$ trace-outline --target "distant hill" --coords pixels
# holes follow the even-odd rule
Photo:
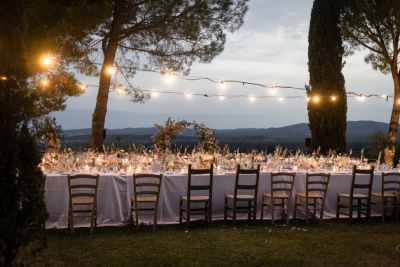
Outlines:
[[[229,129],[215,130],[215,134],[220,143],[225,144],[232,144],[238,147],[258,147],[273,146],[279,144],[291,146],[296,146],[300,147],[304,145],[305,138],[310,137],[310,132],[307,123],[301,123],[288,126],[264,129],[260,128],[249,128]],[[147,145],[153,144],[152,137],[156,131],[156,127],[149,127],[147,128],[134,128],[112,129],[107,129],[107,137],[104,143],[110,143],[129,144],[133,143]],[[371,136],[378,131],[382,132],[386,132],[388,128],[388,123],[370,121],[349,121],[347,129],[347,139],[348,143],[357,144],[367,144]],[[63,143],[69,145],[78,145],[83,146],[89,143],[91,129],[86,129],[81,129],[67,130],[63,131]],[[193,131],[184,131],[176,140],[176,144],[196,144],[198,140]]]

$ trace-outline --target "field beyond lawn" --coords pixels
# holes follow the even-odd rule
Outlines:
[[[66,230],[48,230],[48,247],[40,252],[33,262],[29,262],[28,266],[365,266],[400,266],[400,222],[379,222],[337,223],[333,221],[327,221],[321,224],[312,223],[308,225],[300,222],[293,223],[287,227],[281,226],[266,226],[259,223],[255,225],[237,224],[238,225],[215,223],[210,228],[201,224],[195,225],[189,231],[183,226],[160,226],[155,233],[148,227],[143,227],[139,233],[131,226],[104,228],[97,228],[93,234],[89,234],[88,229],[78,229],[73,236]]]

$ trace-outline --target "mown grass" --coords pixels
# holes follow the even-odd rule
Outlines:
[[[196,225],[188,231],[184,226],[160,226],[155,233],[145,226],[139,233],[131,226],[104,228],[97,228],[93,234],[89,234],[87,229],[79,229],[73,236],[66,230],[54,230],[48,231],[48,246],[28,265],[37,266],[365,266],[400,266],[400,222],[380,222],[338,223],[329,221],[321,224],[313,224],[307,225],[300,222],[293,223],[287,227],[279,226],[266,226],[262,224],[250,225],[240,224],[236,225],[215,223],[210,227],[202,225]]]

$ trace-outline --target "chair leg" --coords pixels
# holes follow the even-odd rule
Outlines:
[[[273,226],[274,224],[275,211],[273,198],[271,196],[271,211],[272,220],[271,222]]]
[[[235,198],[233,201],[233,217],[232,215],[233,220],[233,224],[236,224],[236,203],[237,205]]]
[[[264,216],[263,218],[264,213],[263,215],[264,209],[264,195],[262,198],[262,203],[261,207],[262,205],[261,212],[261,221],[262,223]]]
[[[400,208],[400,202],[398,198],[396,197],[394,197],[394,205],[395,219],[398,220],[398,215]]]
[[[313,206],[314,204],[313,211],[313,219],[315,220],[316,219],[317,205],[317,200],[315,197],[313,200]]]
[[[289,198],[287,199],[286,208],[286,224],[288,227],[290,219],[289,213],[289,210],[290,206],[291,198]],[[284,199],[282,201],[284,204]]]
[[[227,210],[228,200],[225,196],[224,201],[224,223],[226,223],[227,219]]]
[[[179,215],[179,224],[182,224],[182,212],[183,202],[181,198],[180,200]]]
[[[340,219],[339,218],[339,207],[340,199],[339,195],[337,195],[336,210],[336,220]]]
[[[251,201],[248,201],[247,205],[248,203],[248,213],[247,211],[248,215],[248,220],[250,223],[251,219],[251,212],[252,214],[251,205]]]
[[[156,229],[157,223],[157,209],[154,210],[153,225],[153,231],[157,230]]]
[[[295,205],[293,217],[294,221],[296,218],[296,213],[298,204],[297,201],[297,194],[295,197]]]
[[[208,204],[209,202],[207,201],[203,204],[205,205],[205,209],[204,214],[205,221],[207,224],[209,220],[208,218],[209,212],[209,208]]]
[[[209,213],[208,220],[209,218],[209,223],[212,223],[212,211],[213,213],[212,208],[212,203],[213,202],[209,201]]]
[[[190,219],[191,215],[190,204],[190,200],[187,200],[187,208],[186,212],[187,216],[187,221],[186,221],[188,229],[190,226]]]
[[[139,217],[138,219],[139,215],[139,212],[136,206],[135,215],[135,220],[136,228],[139,232]]]
[[[253,203],[253,223],[256,223],[257,217],[257,200],[255,199]]]
[[[382,219],[383,223],[385,221],[386,213],[386,200],[384,196],[382,196],[381,203],[381,207]]]
[[[309,199],[307,198],[306,199],[305,208],[306,222],[308,225],[309,221],[309,201],[308,203]]]
[[[353,218],[353,199],[350,199],[349,215],[349,221],[351,222]]]
[[[321,198],[321,203],[320,218],[321,223],[324,217],[325,200],[324,198],[322,200]]]
[[[358,199],[357,204],[357,216],[359,220],[361,217],[361,199]]]

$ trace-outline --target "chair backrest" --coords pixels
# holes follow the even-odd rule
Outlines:
[[[157,198],[157,203],[159,197],[162,179],[162,174],[156,175],[158,174],[150,174],[143,173],[139,174],[133,174],[134,195],[136,201],[138,196],[156,196]]]
[[[382,197],[385,192],[391,192],[400,195],[400,173],[398,172],[389,172],[387,173],[382,173]]]
[[[72,204],[72,199],[76,197],[89,197],[93,198],[93,203],[96,204],[97,202],[97,192],[99,179],[99,175],[79,174],[75,175],[68,175],[68,183],[70,200],[70,204]]]
[[[297,173],[282,172],[278,172],[276,173],[271,173],[271,194],[272,198],[275,193],[277,193],[282,192],[287,193],[290,198],[292,195],[293,187],[296,174]]]
[[[350,196],[353,197],[353,195],[359,191],[367,191],[367,194],[370,199],[371,193],[374,174],[374,166],[373,166],[369,169],[357,169],[357,165],[353,165],[352,178],[352,184],[351,189]],[[362,174],[363,175],[368,175],[367,180],[363,182],[359,182],[358,179],[361,179]]]
[[[306,198],[308,198],[309,193],[312,192],[320,193],[325,198],[330,178],[330,173],[306,173]]]
[[[259,180],[260,172],[260,165],[258,164],[256,169],[241,169],[240,164],[237,165],[236,173],[236,177],[234,194],[234,198],[236,199],[238,194],[239,189],[241,191],[245,190],[248,191],[253,191],[255,200],[257,197]],[[255,179],[253,183],[249,183],[243,184],[240,179],[244,175],[255,175]]]
[[[191,194],[192,196],[192,191],[208,191],[208,195],[211,201],[212,197],[213,177],[213,164],[210,164],[210,168],[206,169],[193,169],[191,164],[189,164],[188,167],[188,180],[187,197],[189,201]],[[204,180],[205,177],[203,175],[208,175],[209,177],[208,181],[209,182],[200,184],[198,183],[193,184],[193,181],[196,179],[200,180],[200,177],[196,177],[197,175],[201,175],[201,180]]]

